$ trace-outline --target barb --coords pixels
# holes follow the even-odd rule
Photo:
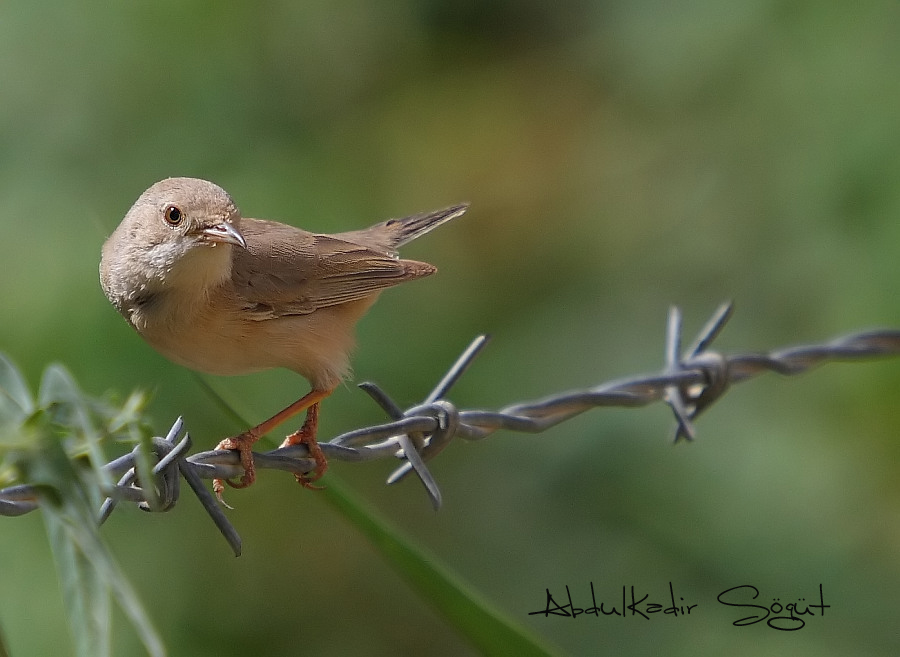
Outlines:
[[[586,390],[571,391],[532,401],[513,404],[496,411],[460,410],[445,397],[487,343],[487,336],[480,336],[471,343],[422,403],[403,411],[384,390],[372,383],[359,384],[390,418],[388,422],[351,431],[319,444],[328,458],[356,462],[395,457],[405,461],[388,478],[389,485],[415,471],[436,510],[441,504],[441,492],[426,465],[455,439],[481,440],[499,430],[538,433],[592,408],[614,406],[638,408],[662,400],[672,408],[676,421],[675,441],[696,438],[695,419],[733,385],[767,372],[794,376],[830,361],[854,361],[900,355],[900,330],[874,330],[845,336],[822,344],[790,347],[765,353],[726,356],[708,349],[733,313],[731,303],[719,307],[690,346],[682,355],[681,312],[675,307],[670,309],[666,336],[665,365],[661,372],[611,381]],[[98,520],[105,521],[120,501],[136,502],[145,511],[169,511],[179,499],[181,477],[188,483],[237,556],[241,552],[241,539],[201,479],[234,478],[243,474],[236,451],[207,451],[188,456],[192,441],[186,433],[179,441],[184,422],[178,417],[165,438],[154,438],[152,445],[158,463],[153,469],[155,496],[145,494],[135,473],[135,451],[111,461],[105,468],[120,479],[101,508]],[[296,445],[254,455],[257,470],[280,470],[302,475],[316,466],[305,445]],[[17,516],[38,509],[38,497],[32,486],[20,485],[0,490],[0,515]],[[159,500],[152,508],[149,499]]]

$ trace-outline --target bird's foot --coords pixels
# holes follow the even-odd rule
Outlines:
[[[238,450],[241,464],[244,469],[244,473],[238,482],[227,479],[213,479],[213,490],[220,502],[224,503],[222,496],[225,489],[225,484],[234,488],[244,488],[251,485],[255,480],[255,469],[252,452],[252,447],[259,437],[248,431],[233,437],[223,440],[216,446],[215,450]]]
[[[300,429],[287,437],[281,445],[283,447],[294,445],[304,444],[317,464],[311,473],[295,474],[298,484],[311,490],[322,490],[324,486],[317,486],[312,483],[321,479],[328,467],[328,462],[319,444],[316,440],[316,430],[315,421],[311,424],[307,415],[307,420]]]

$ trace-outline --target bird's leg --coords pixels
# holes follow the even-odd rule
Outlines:
[[[300,431],[293,435],[302,434],[307,424],[311,424],[311,439],[299,440],[294,442],[305,442],[310,449],[310,454],[317,460],[316,473],[324,473],[326,466],[322,466],[320,459],[324,463],[324,456],[315,440],[315,432],[317,424],[319,402],[331,394],[332,390],[321,390],[313,389],[306,395],[264,422],[234,437],[223,440],[217,445],[216,450],[239,450],[240,460],[245,472],[238,483],[230,480],[214,479],[212,488],[221,502],[225,482],[233,488],[245,488],[255,481],[255,470],[252,454],[252,446],[262,437],[284,422],[305,410],[307,411],[307,419]]]
[[[301,428],[297,431],[287,436],[280,447],[285,447],[301,443],[307,446],[310,455],[314,458],[316,466],[312,474],[295,474],[296,479],[303,487],[313,489],[321,488],[312,484],[322,477],[327,470],[328,466],[325,456],[318,444],[316,438],[318,422],[319,403],[317,402],[308,408],[306,418]]]

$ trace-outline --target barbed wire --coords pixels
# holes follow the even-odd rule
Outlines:
[[[375,383],[359,384],[388,415],[391,421],[354,430],[319,444],[328,459],[360,462],[395,456],[405,462],[388,477],[387,484],[395,483],[413,471],[421,480],[435,509],[441,507],[442,493],[426,465],[456,438],[480,441],[499,430],[538,433],[595,407],[640,407],[662,400],[672,408],[676,421],[675,442],[695,437],[694,420],[733,385],[767,372],[794,376],[830,361],[852,361],[900,355],[900,330],[874,330],[852,334],[820,344],[790,347],[769,352],[726,356],[708,349],[732,314],[732,303],[720,305],[685,353],[681,351],[682,319],[678,307],[670,308],[665,344],[665,367],[658,373],[615,380],[584,390],[571,391],[532,401],[513,404],[496,411],[460,410],[446,396],[488,341],[481,335],[470,344],[422,403],[403,410]],[[100,509],[99,519],[102,524],[120,501],[134,502],[147,511],[169,511],[178,501],[183,477],[237,555],[241,553],[241,539],[203,480],[236,478],[244,473],[236,451],[211,450],[188,456],[192,442],[181,418],[176,419],[165,438],[152,438],[152,451],[157,460],[153,469],[155,496],[146,494],[135,474],[139,448],[104,465],[108,473],[119,479]],[[309,473],[316,466],[305,445],[300,444],[253,455],[257,470],[281,470],[297,474]],[[34,486],[23,484],[0,490],[0,515],[19,516],[39,508],[39,497]]]

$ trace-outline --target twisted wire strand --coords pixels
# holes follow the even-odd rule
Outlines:
[[[848,335],[820,344],[789,347],[768,352],[725,356],[708,348],[732,315],[730,302],[719,307],[687,350],[681,353],[681,313],[676,307],[670,308],[665,345],[665,366],[661,372],[606,382],[592,388],[556,394],[537,400],[512,404],[498,410],[460,410],[445,397],[489,340],[481,335],[470,344],[423,402],[403,411],[381,388],[371,383],[359,384],[391,419],[387,422],[350,431],[320,444],[327,458],[355,462],[395,457],[405,461],[386,479],[389,485],[415,471],[436,510],[441,506],[441,491],[426,465],[455,439],[481,440],[500,430],[535,433],[546,430],[592,408],[608,406],[637,407],[664,400],[672,410],[676,420],[675,441],[695,438],[694,420],[732,386],[767,372],[794,376],[831,361],[855,361],[900,355],[900,330],[872,330]],[[237,556],[241,551],[241,539],[202,479],[239,477],[243,472],[237,452],[211,450],[187,456],[192,444],[189,434],[182,435],[184,421],[178,417],[165,438],[153,438],[152,449],[157,461],[153,469],[155,495],[146,495],[135,472],[137,449],[106,464],[105,469],[119,480],[100,509],[99,520],[104,522],[120,501],[134,502],[145,511],[169,511],[179,499],[181,478],[185,479]],[[253,454],[257,470],[280,470],[297,474],[309,473],[316,465],[303,444]],[[39,508],[37,491],[24,483],[0,490],[0,515],[19,516]]]

